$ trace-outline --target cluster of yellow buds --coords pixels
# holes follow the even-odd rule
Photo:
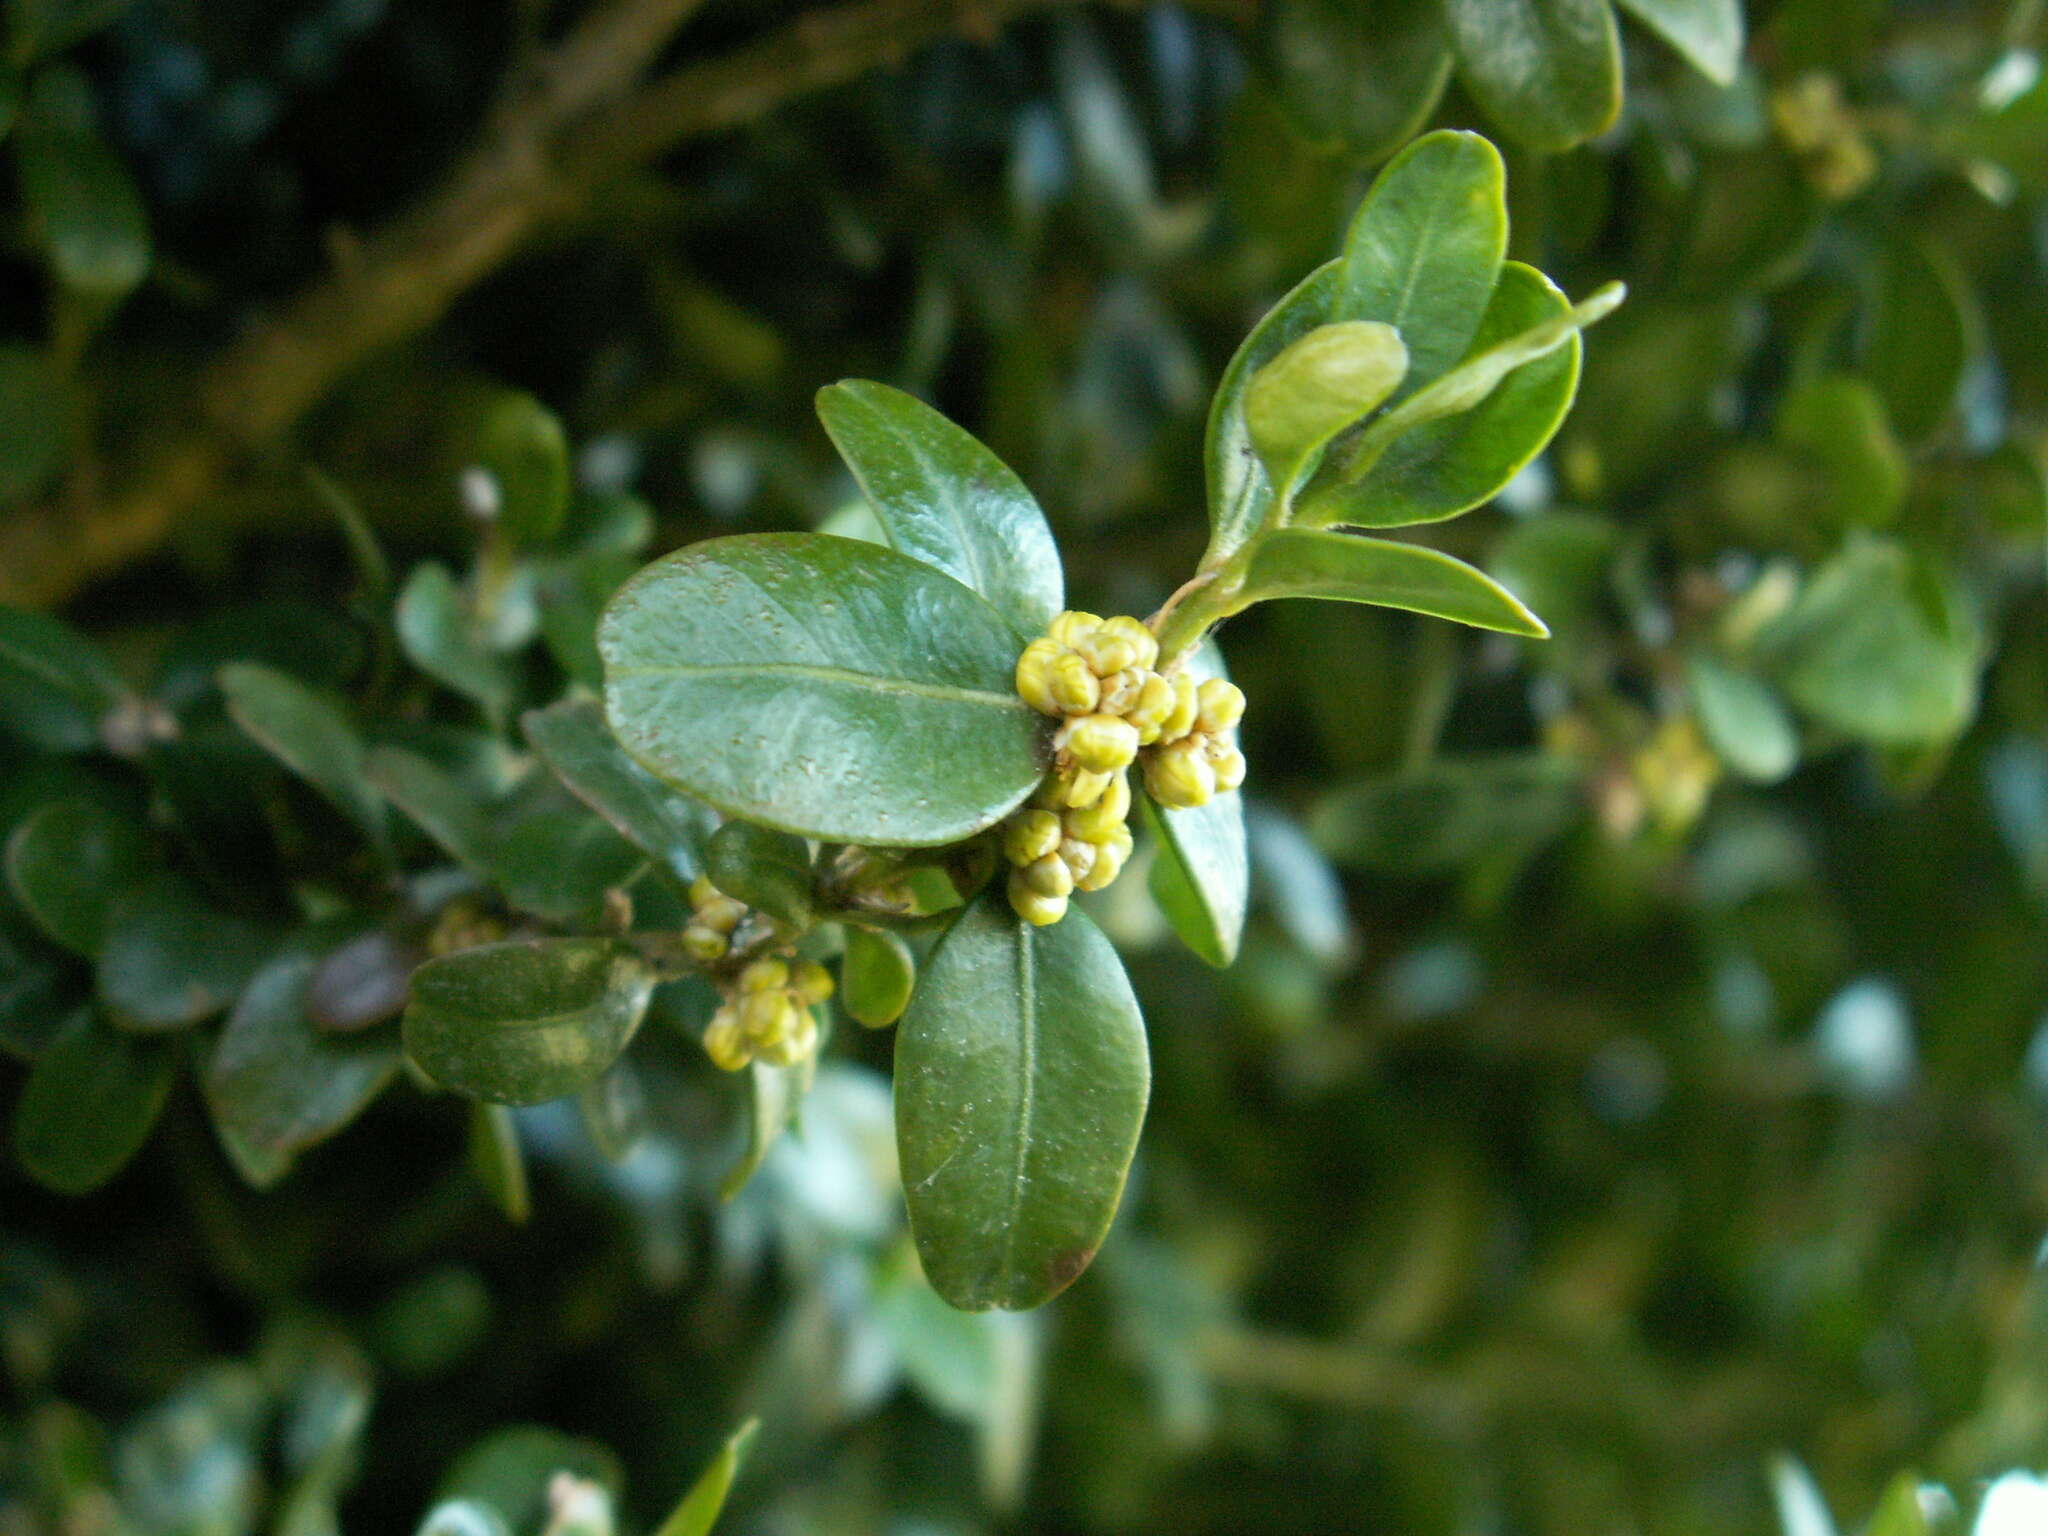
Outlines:
[[[1144,755],[1145,786],[1155,801],[1165,807],[1181,809],[1203,806],[1216,794],[1238,790],[1244,779],[1247,765],[1236,740],[1236,729],[1245,709],[1245,697],[1237,686],[1222,678],[1208,678],[1197,684],[1181,672],[1174,679],[1178,690],[1176,708],[1160,738]]]
[[[1014,814],[1004,826],[1003,849],[1012,868],[1007,890],[1014,911],[1042,927],[1064,916],[1073,890],[1093,891],[1106,887],[1118,877],[1131,852],[1134,840],[1126,822],[1132,801],[1128,773],[1120,771],[1108,776],[1108,783],[1087,806],[1068,803],[1078,775],[1055,773],[1047,776],[1029,807]]]
[[[756,1057],[779,1068],[795,1065],[816,1050],[820,1035],[814,1009],[831,997],[835,986],[828,972],[816,962],[769,957],[752,961],[739,972],[733,992],[714,1014],[702,1042],[715,1066],[737,1072]]]
[[[688,894],[693,908],[692,915],[682,933],[682,949],[692,960],[708,965],[725,958],[731,947],[732,935],[749,910],[744,904],[718,891],[707,876],[699,875],[690,886]]]

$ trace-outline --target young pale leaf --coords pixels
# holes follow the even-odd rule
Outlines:
[[[1461,81],[1481,107],[1510,135],[1538,150],[1565,150],[1605,130],[1617,118],[1622,100],[1621,49],[1610,0],[1446,0],[1445,14],[1458,60]]]
[[[1303,136],[1320,146],[1369,165],[1406,142],[1430,116],[1449,79],[1452,61],[1440,0],[1384,0],[1368,16],[1343,0],[1280,0],[1260,8],[1258,33],[1262,56],[1288,114]]]
[[[1315,271],[1268,312],[1239,347],[1220,380],[1208,416],[1204,451],[1211,536],[1203,567],[1212,569],[1253,537],[1270,517],[1277,495],[1253,444],[1245,413],[1245,396],[1253,375],[1293,342],[1326,322],[1340,281],[1340,263],[1330,262]]]
[[[786,1128],[791,1124],[810,1088],[816,1069],[815,1055],[785,1069],[757,1059],[746,1068],[747,1138],[739,1158],[720,1181],[719,1199],[732,1201],[751,1181]]]
[[[1759,679],[1730,668],[1703,651],[1689,657],[1686,673],[1695,713],[1703,733],[1716,755],[1740,776],[1756,783],[1773,783],[1783,778],[1796,764],[1799,752],[1799,735],[1783,702],[1771,687]]]
[[[498,495],[496,521],[518,545],[532,545],[558,533],[567,514],[571,492],[571,465],[567,436],[558,418],[531,395],[508,391],[490,401],[477,427],[476,460],[492,476]]]
[[[1379,321],[1396,327],[1409,354],[1405,386],[1411,392],[1435,379],[1465,354],[1481,321],[1501,265],[1507,238],[1504,167],[1497,149],[1478,134],[1445,130],[1429,134],[1408,147],[1380,173],[1350,225],[1329,319]]]
[[[490,944],[432,960],[415,972],[403,1026],[406,1052],[436,1083],[470,1097],[501,1104],[535,1104],[570,1095],[605,1071],[626,1047],[642,1019],[654,979],[644,962],[627,947],[603,938],[552,938]]]
[[[601,704],[587,700],[567,700],[521,716],[526,738],[565,786],[684,885],[704,871],[704,845],[716,823],[710,810],[662,785],[622,751],[605,724]]]
[[[25,912],[52,939],[81,954],[94,958],[101,952],[114,905],[143,878],[149,848],[142,828],[106,807],[81,798],[45,804],[23,819],[6,841],[5,858],[6,881]]]
[[[906,943],[894,933],[849,926],[841,970],[840,999],[847,1013],[863,1026],[880,1029],[896,1022],[908,1005],[916,979],[915,959]]]
[[[1324,448],[1340,432],[1362,420],[1395,392],[1407,368],[1407,354],[1397,330],[1378,321],[1346,321],[1317,327],[1292,343],[1253,375],[1244,395],[1245,422],[1253,445],[1274,484],[1286,497],[1319,460]]]
[[[364,765],[365,779],[446,852],[481,879],[493,879],[495,873],[491,833],[484,807],[460,781],[423,756],[398,747],[380,746],[370,751]]]
[[[119,676],[94,645],[64,622],[46,615],[0,606],[0,726],[41,749],[58,752],[83,751],[99,745],[99,721],[123,699],[126,690]]]
[[[163,877],[139,885],[118,903],[109,917],[96,971],[97,992],[114,1020],[124,1028],[145,1032],[179,1030],[226,1010],[273,948],[273,936],[247,920],[212,907],[198,890],[179,878]]]
[[[531,1196],[525,1161],[512,1109],[496,1103],[473,1103],[471,1109],[467,1152],[469,1167],[502,1215],[516,1224],[523,1224],[531,1214]]]
[[[1778,437],[1796,448],[1818,467],[1828,484],[1831,521],[1844,526],[1880,526],[1893,521],[1904,501],[1911,469],[1893,434],[1884,401],[1868,382],[1848,374],[1828,374],[1807,380],[1784,400],[1775,426]]]
[[[140,284],[150,268],[151,248],[147,211],[131,176],[100,134],[93,91],[84,74],[65,64],[36,72],[14,137],[22,195],[58,281],[101,302],[118,301]]]
[[[912,395],[871,381],[849,380],[821,389],[816,403],[820,418],[896,549],[942,571],[983,596],[1023,637],[1038,636],[1064,605],[1064,586],[1058,549],[1039,506],[1019,478],[976,438]]]
[[[643,570],[614,597],[600,626],[608,721],[621,744],[649,770],[735,817],[802,836],[879,845],[933,845],[959,840],[994,823],[1032,792],[1048,761],[1046,724],[1014,691],[1017,636],[983,599],[948,576],[893,550],[826,536],[764,534],[717,539],[691,546]]]
[[[1493,498],[1548,444],[1567,414],[1578,386],[1582,347],[1576,332],[1564,345],[1513,369],[1485,399],[1471,410],[1414,428],[1391,442],[1362,480],[1314,486],[1296,503],[1295,522],[1307,526],[1393,527],[1440,521],[1461,514]],[[1473,357],[1570,311],[1568,300],[1545,276],[1520,262],[1506,262],[1472,346]]]
[[[1715,84],[1726,87],[1734,81],[1744,45],[1744,22],[1740,0],[1617,0],[1622,7],[1667,42]]]
[[[718,828],[707,845],[706,866],[710,879],[720,892],[802,930],[810,926],[814,917],[810,850],[802,838],[733,820]]]
[[[722,1511],[758,1426],[758,1420],[748,1419],[734,1432],[675,1509],[657,1530],[654,1536],[708,1536]]]
[[[1373,779],[1334,791],[1318,805],[1309,828],[1317,844],[1337,863],[1377,873],[1411,876],[1448,874],[1491,856],[1532,848],[1559,834],[1571,823],[1580,806],[1580,770],[1568,762],[1536,754],[1437,761],[1421,769]]]
[[[1342,456],[1342,479],[1355,482],[1373,469],[1395,441],[1422,425],[1475,409],[1513,372],[1562,348],[1577,346],[1578,333],[1613,311],[1627,295],[1623,284],[1609,283],[1577,305],[1477,353],[1375,419],[1351,443]]]
[[[1236,613],[1257,602],[1287,597],[1324,598],[1401,609],[1521,636],[1545,639],[1550,631],[1511,592],[1478,570],[1450,556],[1422,547],[1325,531],[1285,529],[1268,536],[1254,550],[1244,588],[1231,610]]]
[[[332,1035],[317,1030],[305,1010],[308,987],[319,959],[313,947],[301,944],[271,961],[255,974],[232,1011],[205,1065],[202,1084],[217,1132],[232,1162],[252,1185],[265,1189],[283,1177],[299,1152],[343,1128],[376,1098],[397,1071],[401,1055],[395,1033],[387,1029],[366,1034]]]
[[[424,673],[477,703],[491,720],[500,721],[511,706],[515,684],[506,660],[490,650],[484,643],[456,581],[446,568],[430,561],[415,568],[401,591],[393,617],[399,641],[408,658]]]
[[[381,846],[385,836],[384,801],[365,774],[366,747],[336,701],[315,692],[290,675],[267,666],[247,662],[224,665],[216,675],[230,715],[243,732],[304,779]]]
[[[963,1310],[1033,1308],[1057,1294],[1085,1269],[1102,1241],[1116,1209],[1142,1124],[1149,1092],[1149,1065],[1142,1019],[1121,963],[1102,933],[1078,910],[1048,928],[1035,928],[1015,916],[1000,892],[989,892],[967,908],[935,950],[899,1029],[896,1051],[897,1136],[912,1229],[927,1276],[942,1297]]]
[[[40,1183],[63,1194],[88,1193],[111,1179],[139,1150],[158,1118],[174,1080],[177,1054],[168,1042],[142,1039],[111,1028],[93,1012],[79,1013],[31,1068],[15,1112],[14,1149],[23,1168]]]
[[[1145,819],[1158,843],[1148,882],[1150,890],[1178,936],[1208,964],[1222,969],[1236,960],[1248,904],[1250,871],[1241,794],[1233,792],[1214,796],[1206,805],[1190,809],[1165,809],[1144,796]],[[1206,642],[1193,653],[1187,665],[1197,678],[1228,676],[1214,642]]]

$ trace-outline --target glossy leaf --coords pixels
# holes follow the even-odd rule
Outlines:
[[[82,798],[47,804],[20,821],[5,843],[5,868],[8,885],[25,913],[52,939],[89,958],[100,954],[114,905],[139,882],[147,866],[148,844],[141,827],[104,806]]]
[[[498,943],[462,951],[428,962],[415,973],[404,1021],[405,1050],[412,1060],[440,1085],[470,1097],[503,1104],[537,1104],[573,1093],[605,1071],[623,1050],[640,1024],[653,983],[648,967],[627,947],[602,938],[556,938]]]
[[[477,703],[492,720],[501,719],[511,706],[515,683],[506,661],[487,647],[453,576],[442,565],[427,563],[415,568],[399,595],[393,621],[404,653],[421,671]]]
[[[1312,490],[1296,505],[1295,521],[1306,526],[1394,527],[1438,521],[1461,514],[1493,498],[1548,444],[1569,411],[1578,383],[1583,346],[1575,333],[1564,345],[1516,367],[1473,409],[1419,426],[1392,440],[1363,479]],[[1505,263],[1472,346],[1473,356],[1569,312],[1568,300],[1545,276],[1520,262]]]
[[[0,727],[37,747],[57,752],[82,751],[98,745],[100,720],[125,696],[122,681],[95,646],[62,621],[46,615],[0,606]]]
[[[142,1039],[111,1028],[92,1011],[82,1011],[31,1068],[14,1113],[14,1151],[22,1167],[41,1183],[63,1194],[80,1195],[99,1187],[121,1170],[147,1140],[168,1096],[175,1074],[177,1055],[167,1042]]]
[[[1367,163],[1383,158],[1411,137],[1431,115],[1449,79],[1452,59],[1439,0],[1395,0],[1366,12],[1345,0],[1278,0],[1260,10],[1258,35],[1261,55],[1293,122],[1309,141]]]
[[[0,344],[0,421],[8,422],[8,430],[0,436],[0,508],[9,507],[43,490],[62,470],[71,457],[74,402],[71,387],[58,367],[24,345]]]
[[[99,995],[115,1022],[129,1029],[148,1032],[178,1030],[225,1011],[273,948],[274,936],[249,920],[214,908],[199,891],[178,878],[159,877],[137,887],[113,907],[95,972]]]
[[[1406,372],[1407,354],[1397,330],[1377,321],[1347,321],[1315,328],[1288,346],[1254,375],[1246,388],[1244,406],[1247,430],[1272,482],[1285,493],[1291,492],[1333,438],[1370,414],[1396,390]]]
[[[739,1157],[721,1179],[718,1198],[729,1202],[747,1187],[797,1113],[809,1089],[816,1067],[815,1056],[788,1067],[778,1067],[757,1059],[744,1069],[746,1138]]]
[[[496,524],[517,544],[530,545],[550,538],[561,529],[568,509],[572,486],[568,439],[558,418],[530,394],[508,391],[488,402],[478,426],[475,452],[478,464],[490,474],[497,490]]]
[[[802,838],[734,820],[718,828],[707,844],[706,870],[717,890],[800,930],[810,927],[814,916],[810,851]]]
[[[1482,319],[1500,269],[1507,238],[1504,167],[1497,149],[1478,134],[1445,130],[1429,134],[1408,147],[1380,173],[1350,225],[1330,319],[1379,321],[1396,327],[1409,355],[1404,387],[1409,393],[1432,381],[1465,355]]]
[[[1733,669],[1705,653],[1695,653],[1688,661],[1686,674],[1698,723],[1714,751],[1735,772],[1752,782],[1771,783],[1783,778],[1797,763],[1800,748],[1797,730],[1777,693],[1761,680]]]
[[[101,137],[92,87],[83,74],[67,65],[37,71],[14,134],[22,192],[53,271],[61,283],[104,303],[118,300],[137,287],[148,273],[152,253],[148,219],[141,197],[124,165]]]
[[[1557,835],[1576,817],[1580,802],[1580,769],[1567,761],[1531,754],[1438,761],[1419,769],[1374,779],[1331,792],[1316,808],[1310,828],[1316,843],[1340,865],[1382,873],[1413,876],[1447,874],[1491,857],[1528,850]]]
[[[1607,129],[1618,115],[1622,98],[1621,52],[1617,26],[1609,0],[1446,0],[1445,13],[1458,61],[1461,82],[1490,117],[1508,134],[1536,149],[1555,151],[1569,148]]]
[[[602,922],[610,893],[625,890],[647,867],[643,855],[607,823],[581,807],[537,810],[517,819],[492,839],[491,866],[496,882],[510,906],[565,926],[595,927]]]
[[[1617,0],[1621,7],[1665,40],[1703,74],[1720,86],[1733,83],[1744,46],[1744,22],[1740,0]]]
[[[1233,612],[1261,601],[1290,597],[1324,598],[1406,610],[1518,635],[1543,639],[1549,630],[1513,594],[1479,570],[1431,549],[1333,532],[1285,528],[1262,541],[1253,554],[1246,582]]]
[[[1058,550],[1038,504],[1019,478],[976,438],[913,396],[879,383],[850,379],[819,391],[818,414],[896,550],[942,571],[979,593],[1026,639],[1040,634],[1064,605],[1064,584]]]
[[[657,1530],[654,1536],[709,1536],[720,1515],[759,1426],[756,1420],[748,1419],[731,1435],[682,1500]]]
[[[1027,797],[1045,768],[1045,723],[1014,692],[1017,640],[1009,625],[977,595],[938,571],[891,550],[826,536],[768,534],[712,540],[686,549],[643,570],[611,601],[600,631],[608,721],[622,745],[649,770],[735,817],[802,836],[887,846],[949,843],[990,825]]]
[[[1250,874],[1242,794],[1231,792],[1214,796],[1205,806],[1187,809],[1163,808],[1144,795],[1145,820],[1157,843],[1157,852],[1148,877],[1149,888],[1177,935],[1206,963],[1221,968],[1235,962],[1248,907]],[[1214,643],[1205,643],[1192,654],[1186,666],[1199,678],[1228,676]]]
[[[715,824],[715,816],[704,807],[661,784],[620,748],[604,721],[602,706],[594,701],[568,700],[521,716],[527,740],[570,791],[685,885],[704,871],[704,846]]]
[[[256,663],[235,663],[222,667],[217,676],[231,716],[244,732],[306,781],[381,846],[385,833],[385,813],[382,799],[365,774],[366,746],[338,704],[285,673]]]
[[[1819,468],[1828,483],[1831,520],[1844,525],[1877,526],[1891,522],[1904,501],[1910,473],[1906,457],[1893,436],[1883,401],[1868,383],[1851,375],[1829,374],[1806,381],[1785,400],[1777,420],[1777,435],[1800,451]]]
[[[442,849],[474,874],[489,880],[494,874],[492,837],[484,806],[462,782],[423,756],[401,748],[382,745],[369,752],[363,771],[368,782]]]
[[[896,1052],[897,1129],[902,1176],[920,1258],[936,1291],[964,1310],[1035,1307],[1065,1288],[1091,1261],[1115,1212],[1143,1120],[1150,1087],[1143,1021],[1115,950],[1078,910],[1051,927],[1035,928],[1014,916],[1000,893],[988,893],[969,906],[936,948],[899,1029]]]
[[[896,1022],[908,1006],[916,979],[916,962],[907,944],[893,933],[849,926],[841,967],[840,999],[847,1013],[863,1026],[880,1029]]]

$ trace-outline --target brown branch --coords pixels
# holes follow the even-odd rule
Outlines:
[[[702,0],[607,0],[540,61],[491,115],[476,146],[416,208],[342,255],[332,272],[256,327],[199,375],[178,443],[149,459],[120,492],[96,497],[76,487],[56,503],[24,510],[0,526],[0,601],[39,607],[62,602],[94,579],[159,548],[185,514],[213,497],[244,455],[276,442],[365,358],[433,324],[455,300],[553,225],[581,211],[597,188],[689,139],[742,125],[802,93],[845,82],[950,32],[985,37],[1018,14],[1076,0],[859,0],[807,14],[726,57],[680,68],[653,84],[637,85],[662,48]]]

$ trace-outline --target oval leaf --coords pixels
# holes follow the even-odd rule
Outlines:
[[[566,787],[685,886],[704,870],[704,846],[716,822],[709,810],[665,787],[623,752],[604,723],[602,707],[592,700],[568,700],[521,716],[526,738]]]
[[[478,427],[476,450],[479,465],[490,473],[498,494],[496,521],[517,544],[528,545],[547,539],[560,530],[567,513],[571,491],[571,464],[567,436],[558,418],[531,395],[508,391],[494,398],[485,409]]]
[[[1106,937],[1078,910],[1051,927],[1035,928],[1013,915],[1001,894],[991,891],[968,908],[937,947],[900,1028],[896,1053],[897,1135],[904,1187],[920,1258],[935,1289],[952,1305],[967,1310],[1035,1307],[1063,1290],[1090,1263],[1114,1215],[1139,1135],[1149,1091],[1149,1066],[1142,1018],[1121,964]]]
[[[1274,484],[1289,495],[1334,437],[1371,413],[1398,388],[1407,368],[1407,354],[1398,332],[1381,321],[1346,321],[1317,327],[1288,346],[1253,376],[1245,392],[1245,421],[1254,446]]]
[[[491,944],[433,960],[415,972],[403,1026],[406,1053],[440,1085],[473,1098],[504,1104],[533,1104],[564,1097],[598,1077],[621,1054],[640,1022],[653,984],[649,970],[633,951],[608,939],[559,938]]]
[[[383,800],[365,776],[366,747],[338,704],[278,669],[254,663],[230,663],[216,674],[231,717],[243,731],[318,791],[380,845],[385,834]]]
[[[110,1027],[94,1013],[79,1014],[32,1067],[14,1115],[14,1148],[23,1167],[39,1182],[64,1194],[84,1194],[107,1182],[134,1156],[150,1133],[170,1091],[178,1057],[167,1042],[139,1039]]]
[[[897,1022],[908,1005],[916,979],[915,959],[906,943],[896,934],[850,926],[842,962],[840,995],[845,1011],[859,1023],[870,1028],[881,1028]]]
[[[87,750],[99,744],[99,720],[120,702],[125,692],[121,679],[97,649],[67,623],[47,615],[0,606],[0,726],[43,750],[66,752]]]
[[[1506,633],[1545,639],[1549,630],[1513,594],[1485,574],[1452,557],[1430,549],[1334,532],[1286,529],[1269,536],[1254,551],[1246,583],[1233,611],[1275,598],[1308,597],[1350,601],[1420,613]]]
[[[893,548],[942,571],[979,593],[1026,638],[1040,634],[1065,604],[1059,552],[1039,506],[1021,480],[991,450],[939,412],[909,394],[869,380],[847,380],[821,390],[816,404],[820,418],[880,521]]]
[[[212,907],[198,890],[179,878],[163,877],[139,886],[117,904],[109,920],[96,971],[98,993],[116,1022],[126,1028],[148,1032],[181,1029],[227,1010],[272,948],[272,936],[251,922]]]
[[[1718,756],[1739,775],[1756,783],[1772,783],[1784,777],[1796,764],[1799,752],[1799,736],[1785,706],[1774,690],[1760,680],[1730,668],[1702,652],[1689,657],[1687,673],[1695,715],[1708,742]]]
[[[60,283],[107,303],[130,293],[147,275],[151,257],[150,231],[143,201],[125,166],[100,135],[92,87],[82,73],[68,66],[56,66],[36,73],[14,137],[21,189],[52,268]]]
[[[707,845],[707,874],[720,892],[802,930],[811,926],[814,915],[810,850],[802,838],[736,821],[721,826]]]
[[[1713,82],[1724,87],[1733,84],[1744,45],[1744,22],[1740,0],[1618,0],[1623,8],[1661,37]]]
[[[80,798],[43,805],[21,822],[7,840],[4,859],[8,884],[28,916],[56,942],[90,958],[100,954],[115,903],[141,879],[148,850],[143,830],[105,807]]]
[[[1448,81],[1453,63],[1439,0],[1384,0],[1367,13],[1345,0],[1278,0],[1261,8],[1259,36],[1264,63],[1295,126],[1309,141],[1368,163],[1382,158],[1410,138],[1430,116]]]
[[[1463,84],[1480,105],[1505,131],[1533,148],[1552,151],[1566,149],[1605,130],[1618,116],[1622,98],[1621,55],[1617,24],[1609,0],[1446,0],[1445,12]]]
[[[959,840],[992,824],[1027,797],[1044,770],[1048,748],[1044,722],[1014,692],[1017,639],[1007,623],[976,594],[944,574],[892,550],[825,536],[764,534],[706,541],[649,566],[613,597],[600,628],[609,723],[623,747],[652,772],[737,818],[799,835],[880,845],[933,845]]]

